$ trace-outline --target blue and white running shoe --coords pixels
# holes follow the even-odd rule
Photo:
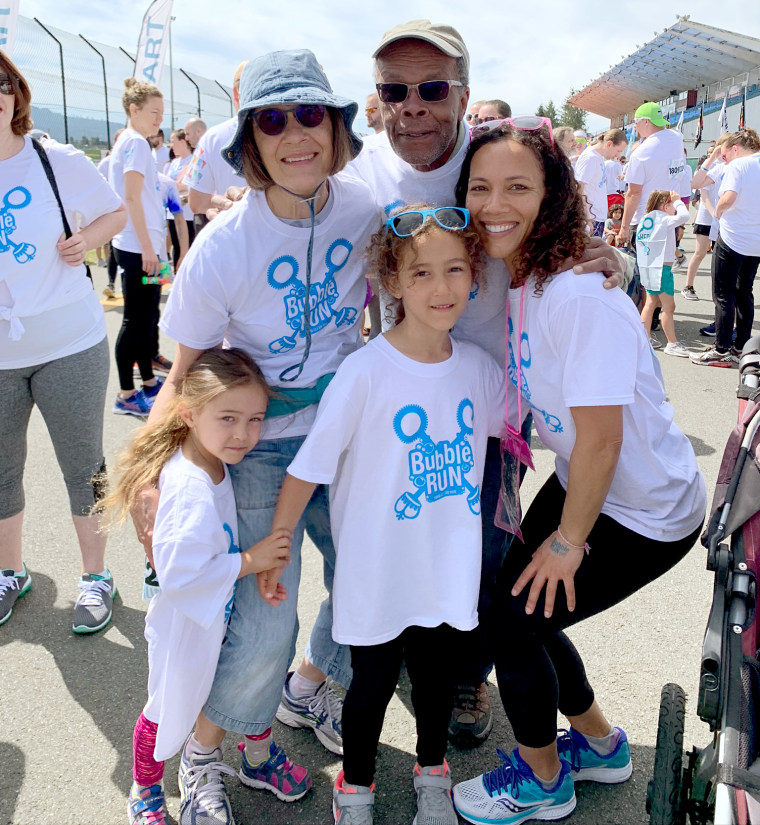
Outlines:
[[[570,730],[559,729],[557,741],[559,757],[569,763],[574,781],[592,781],[604,784],[622,783],[631,777],[632,771],[630,749],[626,734],[620,727],[614,729],[618,736],[617,746],[609,755],[601,755],[594,750],[583,735],[571,727]]]
[[[513,825],[533,820],[557,820],[568,816],[576,808],[576,798],[569,764],[562,759],[560,774],[554,786],[547,791],[538,780],[529,765],[521,758],[516,748],[509,756],[499,749],[496,754],[504,761],[501,766],[476,778],[457,784],[453,790],[454,805],[460,816],[469,822],[478,824]]]

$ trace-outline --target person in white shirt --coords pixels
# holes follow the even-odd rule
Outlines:
[[[270,401],[260,443],[232,471],[242,542],[249,545],[267,535],[286,468],[314,422],[317,402],[343,359],[361,346],[360,323],[366,296],[363,251],[379,223],[379,214],[367,185],[341,171],[361,149],[362,141],[352,130],[358,104],[334,94],[314,54],[304,49],[269,53],[247,63],[241,76],[238,127],[224,154],[236,172],[244,175],[250,190],[199,234],[176,278],[160,326],[177,344],[176,359],[152,411],[158,416],[189,367],[204,350],[226,342],[251,354],[278,395]],[[332,604],[328,596],[311,633],[304,660],[289,674],[297,623],[301,544],[305,528],[325,558],[325,584],[331,593],[334,550],[329,529],[327,490],[319,489],[293,536],[294,563],[283,574],[290,598],[275,610],[259,596],[255,582],[240,582],[235,609],[204,714],[209,722],[195,733],[210,753],[220,745],[228,728],[246,736],[240,778],[246,786],[268,790],[287,802],[306,794],[312,782],[307,769],[288,760],[271,739],[275,713],[290,726],[312,728],[321,742],[333,752],[342,752],[339,705],[332,679],[346,685],[350,679],[349,651],[331,638]],[[223,783],[204,784],[199,801],[227,798]]]
[[[234,135],[238,124],[237,115],[206,131],[199,140],[193,154],[193,163],[186,180],[189,189],[188,198],[188,205],[194,214],[196,232],[220,212],[230,208],[233,202],[226,195],[230,188],[241,190],[247,186],[244,177],[236,173],[223,157],[222,152]],[[238,112],[240,78],[247,61],[242,61],[233,75],[232,93],[234,109]]]
[[[626,149],[628,142],[624,132],[619,129],[610,129],[601,135],[597,142],[585,149],[578,158],[575,165],[576,179],[581,183],[588,208],[590,218],[593,223],[592,235],[602,237],[608,211],[607,162],[614,162]]]
[[[602,291],[592,275],[577,276],[565,267],[567,258],[588,243],[583,204],[568,161],[544,129],[521,131],[504,126],[473,141],[462,169],[457,198],[467,206],[489,256],[503,259],[510,272],[508,374],[531,409],[541,442],[555,453],[555,472],[534,499],[522,522],[523,544],[513,543],[503,565],[488,618],[501,698],[519,746],[499,767],[453,788],[454,805],[470,823],[502,822],[516,810],[532,819],[560,819],[575,809],[574,779],[587,779],[609,784],[625,781],[631,774],[630,749],[623,731],[610,725],[596,701],[579,654],[563,630],[622,601],[680,561],[696,542],[705,515],[706,491],[690,442],[674,424],[672,407],[667,403],[660,369],[633,303],[621,290]],[[569,718],[571,729],[557,737],[557,711]]]
[[[635,243],[635,230],[645,211],[645,207],[650,193],[656,189],[670,191],[676,188],[676,182],[683,172],[685,163],[683,137],[679,131],[666,129],[668,124],[657,103],[647,102],[638,107],[635,113],[635,128],[642,142],[631,155],[625,174],[627,187],[623,219],[617,245],[622,247]]]
[[[194,159],[187,136],[182,129],[171,132],[170,143],[175,158],[166,166],[165,174],[176,183],[181,200],[183,213],[187,226],[188,248],[192,243],[195,237],[195,228],[193,218],[193,213],[188,203],[188,178]],[[167,221],[173,250],[173,261],[176,272],[179,266],[180,256],[179,240],[172,221]]]
[[[270,394],[264,377],[249,355],[239,349],[216,350],[203,353],[188,370],[179,390],[161,416],[136,433],[120,460],[113,492],[103,503],[107,520],[124,521],[144,480],[157,478],[161,496],[154,532],[151,563],[156,573],[160,591],[152,598],[145,620],[145,636],[148,643],[148,700],[135,726],[133,738],[133,781],[129,796],[130,825],[168,822],[162,781],[165,760],[177,754],[186,740],[193,753],[202,747],[190,734],[207,699],[234,600],[236,582],[248,575],[283,567],[289,562],[290,531],[280,530],[251,546],[239,546],[236,506],[228,465],[237,465],[258,442]],[[214,776],[221,751],[197,759],[193,768],[184,758],[179,767],[182,775],[201,770]],[[193,802],[183,795],[179,819],[185,821]],[[287,595],[281,587],[278,597]]]
[[[697,364],[711,366],[730,366],[737,362],[743,346],[751,336],[754,313],[753,283],[760,263],[760,138],[753,128],[731,134],[724,144],[722,151],[726,164],[715,213],[720,222],[720,234],[715,246],[712,263],[713,293],[715,304],[715,346],[706,352],[693,355],[690,359]],[[736,341],[732,344],[734,315],[736,319]]]
[[[153,155],[156,165],[156,172],[163,173],[166,165],[170,160],[170,149],[165,144],[164,132],[160,128],[155,135],[151,135],[148,139],[151,146]]]
[[[398,324],[344,361],[320,403],[314,425],[287,472],[273,521],[273,530],[293,530],[319,483],[330,485],[331,524],[336,548],[333,637],[351,648],[353,674],[343,708],[344,760],[333,789],[333,821],[372,822],[376,753],[387,706],[394,693],[403,659],[410,675],[417,730],[417,763],[413,771],[417,802],[416,821],[457,825],[450,798],[451,778],[445,755],[457,673],[455,652],[469,643],[464,632],[476,627],[481,555],[480,486],[488,437],[502,434],[504,406],[504,375],[494,360],[476,345],[453,340],[449,332],[467,304],[483,262],[482,251],[464,208],[417,204],[394,211],[383,229],[374,236],[368,253],[370,267],[397,306]],[[277,572],[260,586],[271,590]]]
[[[44,149],[26,136],[31,127],[31,90],[18,68],[0,51],[0,457],[0,626],[9,620],[18,598],[30,591],[32,579],[23,560],[22,531],[25,505],[23,483],[28,423],[36,405],[45,420],[65,482],[81,554],[81,575],[72,628],[77,633],[95,632],[110,622],[116,587],[105,563],[106,540],[93,509],[104,490],[93,478],[104,470],[103,414],[109,367],[105,317],[84,265],[85,252],[104,243],[125,226],[126,212],[120,200],[87,157],[73,147],[46,139]],[[42,161],[48,163],[60,197],[58,202]]]
[[[122,270],[122,284],[124,301],[123,318],[115,348],[120,389],[113,406],[113,413],[146,417],[160,386],[152,367],[153,332],[159,311],[160,285],[142,282],[144,277],[154,277],[158,271],[161,257],[165,254],[165,214],[159,191],[157,174],[147,137],[158,128],[163,117],[163,97],[158,87],[130,78],[125,78],[122,104],[128,119],[127,126],[112,150],[109,168],[109,184],[126,203],[129,218],[125,227],[112,241],[117,263]],[[143,386],[135,391],[133,367],[137,362]]]
[[[641,278],[641,285],[646,291],[646,302],[641,314],[646,334],[650,336],[653,316],[656,308],[661,308],[662,327],[668,342],[664,350],[665,354],[680,357],[689,357],[690,353],[678,340],[675,333],[674,315],[675,303],[674,297],[673,264],[676,254],[676,235],[673,231],[688,221],[689,213],[678,191],[654,190],[649,196],[646,207],[646,213],[638,226],[636,244],[637,259]]]

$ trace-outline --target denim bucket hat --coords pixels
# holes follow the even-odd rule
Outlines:
[[[335,95],[325,74],[313,53],[309,49],[272,52],[249,61],[242,72],[239,88],[240,107],[238,113],[238,125],[232,141],[222,150],[222,156],[238,174],[242,174],[242,148],[246,121],[251,111],[262,106],[290,104],[319,104],[336,109],[341,113],[350,139],[352,157],[356,157],[362,148],[362,141],[352,130],[353,121],[358,111],[358,104],[348,99]]]

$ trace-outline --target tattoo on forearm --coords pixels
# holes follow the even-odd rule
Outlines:
[[[556,538],[554,538],[551,543],[550,548],[555,554],[562,556],[567,555],[569,551],[569,548]]]

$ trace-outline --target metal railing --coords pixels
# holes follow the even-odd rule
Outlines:
[[[109,146],[116,130],[124,126],[126,118],[121,105],[124,79],[134,72],[134,55],[124,48],[100,43],[83,34],[75,34],[44,24],[40,20],[19,16],[13,58],[32,88],[32,115],[35,127],[44,130],[57,140],[83,146]],[[189,118],[199,116],[210,127],[234,115],[231,87],[183,68],[165,65],[160,86],[165,98],[164,132],[182,126]]]

